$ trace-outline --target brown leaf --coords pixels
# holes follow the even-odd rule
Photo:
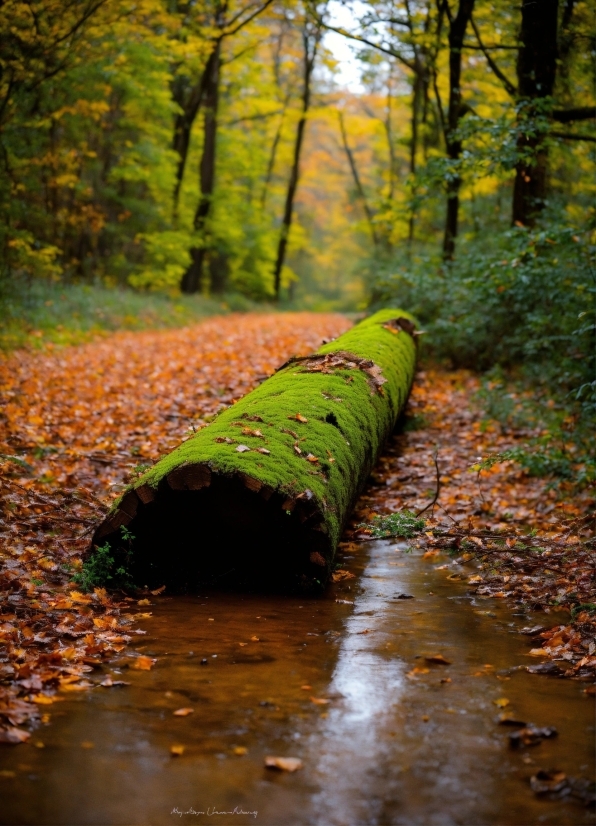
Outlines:
[[[185,717],[190,715],[190,714],[194,713],[194,709],[193,708],[183,707],[185,708],[180,708],[174,711],[172,715],[179,717]]]
[[[151,669],[156,661],[156,659],[146,656],[140,656],[133,660],[131,667],[134,669],[147,671]]]
[[[432,655],[426,656],[424,658],[426,662],[434,664],[443,665],[450,665],[451,661],[447,660],[442,654],[436,654]]]
[[[13,727],[9,727],[6,729],[0,729],[0,743],[15,744],[19,744],[27,741],[31,736],[29,732]]]
[[[355,578],[355,574],[343,569],[338,569],[333,573],[331,578],[333,582],[338,582],[344,580]]]
[[[295,772],[303,767],[303,761],[297,758],[288,757],[266,756],[265,759],[265,766],[270,769],[275,769],[290,772]]]

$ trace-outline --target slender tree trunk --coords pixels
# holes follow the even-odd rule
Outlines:
[[[179,200],[182,182],[186,165],[190,143],[190,138],[193,125],[200,110],[204,95],[206,81],[212,69],[211,65],[215,54],[216,48],[209,57],[202,75],[192,88],[188,96],[184,96],[182,90],[174,90],[174,99],[183,111],[175,117],[173,147],[178,156],[173,196],[173,214],[174,224],[178,219]]]
[[[269,188],[273,174],[277,152],[282,133],[287,106],[289,102],[289,95],[284,102],[280,120],[274,138],[271,149],[261,196],[261,209],[265,209],[267,198]]]
[[[294,200],[298,184],[300,167],[300,158],[308,111],[310,106],[311,82],[320,35],[320,27],[316,26],[310,31],[310,24],[307,22],[303,31],[304,55],[304,79],[302,99],[302,109],[297,129],[293,160],[288,186],[276,260],[274,268],[274,289],[275,299],[279,301],[281,284],[281,275],[286,253],[293,213]]]
[[[461,156],[462,142],[456,135],[457,130],[462,113],[461,76],[462,50],[465,33],[473,11],[474,0],[461,0],[455,17],[451,19],[449,33],[449,72],[450,84],[446,136],[447,157],[453,162],[457,162]],[[447,202],[446,219],[443,246],[443,254],[445,259],[453,259],[455,251],[455,242],[458,232],[459,202],[459,193],[461,186],[461,176],[456,172],[450,178],[447,184]]]
[[[379,241],[374,223],[374,217],[370,207],[356,166],[353,154],[349,146],[348,139],[343,116],[343,112],[338,112],[339,117],[340,131],[344,150],[346,154],[358,195],[361,202],[368,222],[371,235],[375,248],[378,246]]]
[[[544,132],[530,122],[539,115],[549,115],[544,108],[544,99],[552,97],[556,75],[558,51],[557,44],[558,0],[541,0],[540,4],[532,0],[522,0],[521,46],[519,50],[517,66],[519,105],[522,115],[517,147],[520,158],[516,166],[512,210],[512,223],[531,227],[546,204],[548,163],[548,153],[544,143]]]
[[[194,230],[201,235],[201,246],[190,249],[192,262],[182,278],[181,291],[187,293],[195,293],[200,289],[207,246],[206,235],[214,190],[215,178],[217,127],[217,113],[219,90],[221,58],[221,39],[209,61],[209,71],[205,79],[204,92],[205,107],[203,148],[199,172],[200,196],[194,219]]]
[[[415,177],[417,169],[418,125],[418,115],[422,86],[423,77],[419,59],[417,58],[412,94],[411,131],[409,166],[409,170],[411,181],[411,195],[413,200],[416,195],[416,188]],[[415,207],[413,203],[410,210],[408,225],[408,244],[411,248],[414,239],[415,219]]]

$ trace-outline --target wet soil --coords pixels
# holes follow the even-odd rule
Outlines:
[[[594,823],[594,813],[573,799],[547,800],[532,793],[528,779],[539,769],[558,768],[571,777],[594,777],[594,702],[583,693],[584,683],[527,674],[527,639],[518,634],[520,627],[540,623],[542,616],[512,611],[500,602],[472,595],[465,583],[445,576],[459,566],[447,558],[424,559],[394,542],[380,541],[364,545],[350,565],[360,576],[335,586],[320,598],[203,592],[197,596],[153,598],[153,618],[140,624],[148,631],[139,650],[159,660],[150,672],[130,670],[125,655],[107,673],[132,685],[120,688],[96,688],[50,706],[51,721],[37,730],[27,744],[0,750],[0,822],[7,824],[151,824],[194,823],[350,826],[357,824],[462,824],[472,826]],[[556,726],[559,735],[532,748],[513,750],[507,741],[512,728],[497,724],[501,712],[540,726]],[[264,769],[265,755],[300,758],[304,768],[292,774]],[[172,745],[185,746],[182,756],[171,756]],[[189,716],[176,717],[174,710],[193,707]],[[428,662],[438,654],[451,664]]]

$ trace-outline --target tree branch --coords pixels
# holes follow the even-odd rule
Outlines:
[[[550,131],[549,135],[563,139],[570,140],[575,140],[591,142],[596,142],[596,136],[583,135],[579,134],[570,133],[555,131]]]
[[[351,39],[369,46],[395,58],[412,71],[416,71],[414,63],[406,58],[398,52],[394,50],[371,41],[366,38],[349,32],[344,29],[335,27],[328,24],[319,18],[317,18],[322,26],[326,29],[342,35],[347,38]]]
[[[265,0],[265,2],[251,13],[247,18],[239,21],[237,26],[233,29],[225,30],[223,36],[230,36],[236,33],[250,22],[272,4],[273,0]],[[243,9],[230,20],[226,25],[229,26],[234,24],[239,19],[246,9]]]
[[[568,109],[553,110],[552,115],[552,119],[560,123],[567,123],[580,120],[590,120],[596,118],[596,106],[590,106],[586,107],[579,107]]]
[[[515,97],[517,90],[516,88],[499,68],[490,55],[482,42],[479,31],[472,15],[471,14],[470,19],[472,27],[478,42],[478,44],[484,55],[490,68],[497,77],[503,84],[506,90],[511,97]]]

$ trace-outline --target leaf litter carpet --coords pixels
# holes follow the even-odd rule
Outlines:
[[[135,620],[149,618],[147,594],[109,596],[102,588],[85,594],[73,583],[95,524],[129,480],[263,380],[292,355],[305,355],[349,328],[351,322],[337,314],[230,314],[181,330],[117,334],[82,346],[38,352],[18,351],[0,359],[0,742],[16,744],[29,740],[32,731],[51,720],[51,707],[66,692],[110,689],[118,685],[102,674],[102,666],[116,656],[128,656],[130,667],[148,671],[155,661],[134,651]],[[430,562],[444,547],[464,554],[460,561],[481,567],[468,574],[470,587],[485,595],[525,602],[548,613],[554,601],[566,607],[594,603],[594,554],[586,537],[585,513],[594,504],[587,491],[563,499],[542,479],[531,479],[513,463],[502,463],[479,475],[469,470],[479,457],[511,448],[517,436],[485,421],[473,398],[479,383],[472,375],[428,370],[419,372],[408,410],[411,427],[393,438],[356,510],[355,521],[404,508],[420,511],[437,494],[435,454],[440,472],[440,494],[436,505],[426,511],[427,529],[416,541],[424,545]],[[563,625],[533,629],[537,653],[562,663],[544,663],[570,676],[587,679],[595,667],[593,614],[582,608]],[[546,544],[538,553],[518,547],[530,528],[536,529]],[[367,536],[353,527],[349,543]]]

